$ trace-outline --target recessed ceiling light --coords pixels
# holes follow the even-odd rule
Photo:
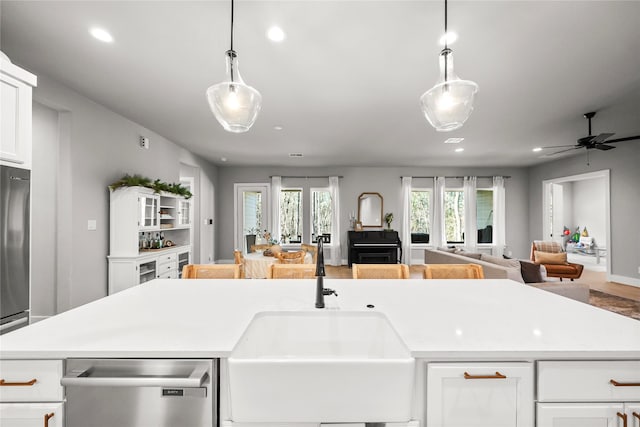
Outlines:
[[[461,148],[457,148],[456,147],[455,152],[463,152],[464,150],[464,148],[460,147]]]
[[[534,147],[532,151],[534,152],[538,152],[542,151],[542,148],[540,147],[536,147],[535,149]]]
[[[285,37],[285,33],[284,32],[281,28],[277,26],[272,26],[267,32],[267,36],[270,40],[275,42],[279,42],[283,41]]]
[[[443,142],[446,144],[457,144],[463,141],[465,139],[463,138],[449,138]]]
[[[108,32],[105,30],[101,28],[94,27],[89,30],[90,34],[95,38],[103,42],[108,43],[112,43],[114,39],[112,35]]]
[[[219,159],[223,162],[226,162],[227,160],[227,158],[226,157],[222,157]]]
[[[279,131],[283,130],[283,127],[281,126],[274,126],[273,129],[277,131]]]
[[[440,45],[444,46],[445,42],[449,45],[454,43],[457,39],[458,37],[456,33],[454,32],[449,31],[441,37],[439,41]]]

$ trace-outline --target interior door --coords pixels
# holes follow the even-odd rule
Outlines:
[[[270,184],[235,184],[236,189],[235,198],[236,219],[235,222],[235,236],[234,247],[238,249],[243,249],[246,253],[249,248],[247,249],[245,235],[254,230],[265,230],[269,229],[270,219]]]

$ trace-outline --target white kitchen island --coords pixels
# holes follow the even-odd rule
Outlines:
[[[441,427],[465,424],[469,427],[484,424],[451,414],[463,394],[458,393],[460,385],[474,384],[472,393],[480,393],[485,384],[497,400],[488,403],[497,416],[513,420],[512,427],[572,426],[572,417],[593,418],[594,426],[622,426],[622,415],[628,415],[627,427],[639,427],[635,403],[640,402],[640,386],[626,386],[640,381],[640,322],[566,298],[507,280],[403,280],[326,280],[325,286],[336,290],[339,296],[326,296],[327,311],[376,311],[384,314],[416,360],[416,375],[412,419],[430,427]],[[87,358],[221,358],[221,424],[233,419],[228,409],[226,367],[225,361],[257,312],[315,310],[315,280],[156,280],[85,305],[0,337],[0,359],[9,360]],[[566,374],[563,384],[575,383],[561,390],[549,381]],[[509,378],[474,378],[498,372]],[[597,388],[589,395],[579,394],[586,387]],[[615,379],[622,387],[609,382],[611,375],[619,375]]]

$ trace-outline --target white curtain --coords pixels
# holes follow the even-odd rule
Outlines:
[[[444,218],[444,207],[445,181],[445,177],[435,177],[434,182],[432,218],[431,225],[432,223],[432,231],[430,241],[434,248],[446,246],[446,238]]]
[[[497,256],[501,256],[503,255],[506,243],[506,209],[505,196],[504,177],[500,176],[495,176],[493,179],[493,242],[494,247],[493,255]]]
[[[464,216],[465,244],[466,251],[475,252],[477,247],[477,221],[476,198],[477,178],[474,176],[464,177],[464,184],[463,188],[464,194]]]
[[[402,250],[404,258],[404,263],[411,266],[411,222],[410,218],[411,210],[411,201],[412,177],[402,177],[402,185],[401,189],[402,201],[402,214],[401,218],[402,230],[401,234],[402,246]]]
[[[332,204],[331,240],[332,244],[331,251],[331,265],[336,266],[341,266],[341,245],[340,222],[339,185],[339,176],[329,176],[329,188],[331,196]]]
[[[280,195],[282,187],[281,176],[272,176],[271,189],[271,230],[272,238],[279,241],[281,237],[280,216]],[[265,228],[268,225],[264,224]]]

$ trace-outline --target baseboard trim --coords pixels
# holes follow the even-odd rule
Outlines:
[[[52,316],[39,316],[31,315],[29,324],[33,324],[40,321],[44,320]]]
[[[607,279],[609,281],[637,287],[640,287],[640,279],[623,276],[610,274]]]

